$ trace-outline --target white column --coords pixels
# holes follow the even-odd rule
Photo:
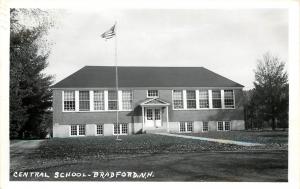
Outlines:
[[[104,92],[104,110],[107,111],[108,109],[108,92],[106,89]]]
[[[144,121],[145,123],[144,118],[144,107],[142,105],[142,134],[144,131],[144,123],[145,125]]]
[[[122,104],[122,90],[119,90],[118,93],[118,106],[119,110],[122,110],[123,109]]]
[[[212,109],[213,108],[212,101],[212,90],[208,90],[209,100],[209,109]]]
[[[221,108],[224,109],[225,108],[224,99],[224,90],[221,90]]]
[[[186,90],[183,90],[183,105],[184,109],[187,109],[187,105],[186,96]]]
[[[89,91],[90,103],[90,111],[94,111],[94,91],[92,90]]]
[[[169,132],[169,120],[168,111],[168,107],[167,105],[166,109],[167,123],[167,132]]]
[[[77,89],[75,92],[75,111],[79,111],[79,92]]]
[[[196,90],[196,109],[199,109],[199,90]]]

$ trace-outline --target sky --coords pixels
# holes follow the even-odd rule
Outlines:
[[[204,67],[243,85],[246,90],[253,88],[254,72],[257,62],[265,52],[269,52],[284,61],[288,62],[288,13],[286,9],[264,9],[194,9],[190,10],[184,9],[144,9],[102,10],[96,11],[62,10],[55,17],[55,26],[49,32],[48,39],[53,43],[49,59],[49,65],[45,72],[55,76],[55,83],[87,65],[104,66],[113,66],[115,62],[115,49],[117,49],[117,62],[119,66],[173,66]],[[109,29],[117,21],[116,29],[117,37],[109,40],[102,39],[101,34]]]

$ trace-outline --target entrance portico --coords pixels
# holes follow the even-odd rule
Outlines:
[[[142,107],[142,121],[143,119],[142,126],[142,131],[148,130],[152,130],[162,128],[166,128],[169,133],[169,122],[168,107],[170,104],[158,98],[152,98],[144,101],[139,105]],[[163,118],[165,114],[166,119],[164,120]],[[164,123],[165,120],[165,125]]]

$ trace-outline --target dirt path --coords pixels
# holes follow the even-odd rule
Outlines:
[[[24,164],[27,164],[25,163],[28,159],[28,154],[32,153],[33,151],[39,147],[44,140],[19,140],[21,141],[14,142],[14,143],[10,145],[10,169],[15,169],[13,168],[19,167]]]
[[[211,142],[215,142],[227,144],[232,144],[242,146],[262,146],[263,144],[258,143],[254,143],[239,141],[230,140],[220,139],[208,138],[204,137],[192,136],[181,135],[177,134],[163,133],[154,133],[160,135],[176,137],[183,138],[198,140],[208,141]]]

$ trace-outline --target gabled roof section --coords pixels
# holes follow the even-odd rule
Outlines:
[[[202,67],[129,67],[118,67],[119,88],[120,87],[188,87],[245,87],[244,86]],[[52,86],[52,88],[111,88],[115,87],[115,66],[86,66],[64,79]]]
[[[147,99],[139,104],[142,106],[149,105],[170,105],[169,103],[161,99],[157,98],[153,98],[151,99]]]

